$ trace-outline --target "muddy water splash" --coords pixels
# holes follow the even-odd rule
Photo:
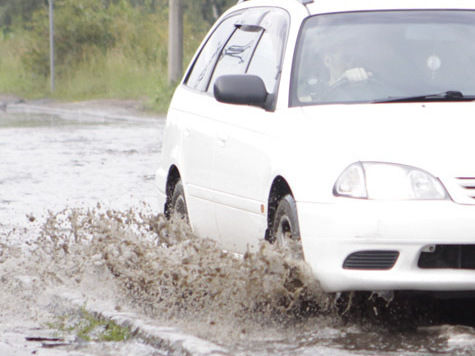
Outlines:
[[[58,213],[52,213],[34,230],[37,238],[28,240],[28,248],[5,244],[0,245],[1,284],[11,292],[2,296],[2,305],[21,304],[26,317],[42,313],[41,309],[31,307],[43,290],[50,287],[63,287],[80,291],[89,298],[97,297],[113,301],[118,309],[131,309],[168,325],[176,325],[193,334],[232,348],[236,353],[256,354],[265,349],[271,354],[299,354],[298,350],[321,353],[328,347],[334,350],[364,351],[375,354],[382,350],[396,352],[406,350],[416,355],[441,351],[469,354],[474,345],[475,333],[472,328],[421,327],[432,323],[421,312],[418,321],[402,302],[394,305],[374,296],[354,299],[344,313],[334,303],[334,299],[322,292],[305,264],[288,259],[265,243],[257,252],[239,256],[220,250],[213,241],[196,238],[184,223],[167,221],[163,216],[154,214],[148,208],[123,211],[109,210],[98,205],[95,209],[66,209]],[[396,333],[386,326],[392,323],[403,325],[400,320],[409,318],[420,328],[409,328]],[[28,227],[9,234],[28,234]],[[417,307],[428,303],[423,298]],[[20,309],[11,308],[13,315]],[[38,223],[34,218],[30,224]]]
[[[217,329],[226,328],[226,336],[237,336],[248,328],[257,329],[263,324],[279,325],[294,322],[303,316],[319,315],[331,309],[330,299],[321,290],[305,264],[287,259],[280,253],[263,243],[258,252],[238,256],[218,249],[214,241],[196,238],[184,223],[167,221],[164,216],[130,210],[125,212],[104,210],[99,206],[95,209],[68,209],[48,217],[32,250],[35,266],[41,266],[41,273],[59,281],[69,280],[78,283],[93,270],[112,275],[114,282],[122,294],[122,301],[131,304],[155,318],[185,322],[190,320],[199,321]]]

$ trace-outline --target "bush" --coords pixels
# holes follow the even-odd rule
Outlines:
[[[87,59],[97,51],[104,52],[115,45],[115,37],[112,31],[112,18],[101,1],[94,0],[55,0],[55,60],[59,73]],[[30,48],[23,58],[24,63],[27,69],[36,74],[46,76],[49,72],[49,24],[48,9],[45,5],[32,16],[31,29],[28,33]]]

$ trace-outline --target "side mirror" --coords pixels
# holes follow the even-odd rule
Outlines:
[[[253,75],[242,74],[244,75],[225,75],[218,77],[214,84],[214,97],[220,102],[232,104],[248,105],[266,108],[268,95],[264,82],[260,77]]]

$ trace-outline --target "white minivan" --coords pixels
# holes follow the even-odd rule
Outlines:
[[[305,259],[323,288],[328,292],[402,290],[475,292],[475,96],[475,3],[471,1],[379,0],[250,0],[240,2],[221,16],[200,46],[176,91],[169,108],[160,164],[156,174],[160,203],[167,217],[174,213],[186,218],[196,235],[216,240],[223,249],[240,252],[256,248],[262,240],[290,247],[292,257]]]

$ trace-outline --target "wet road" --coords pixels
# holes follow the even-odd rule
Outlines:
[[[129,208],[140,202],[147,202],[153,206],[155,193],[153,185],[154,169],[158,163],[163,122],[141,119],[133,122],[111,121],[97,122],[97,119],[67,120],[52,116],[8,115],[0,113],[0,218],[3,223],[22,224],[25,220],[25,214],[41,215],[48,209],[55,211],[68,206],[89,206],[99,202],[115,208]]]
[[[23,355],[35,352],[40,355],[160,355],[162,351],[137,339],[122,344],[88,343],[69,336],[72,342],[53,351],[37,346],[24,346],[23,335],[39,328],[42,333],[52,334],[47,327],[60,309],[43,295],[42,291],[52,287],[78,290],[92,300],[105,299],[117,305],[117,309],[131,309],[164,325],[173,325],[187,332],[220,345],[231,354],[242,355],[380,355],[475,354],[475,318],[472,300],[465,301],[465,318],[453,320],[449,317],[460,305],[415,299],[409,308],[405,299],[387,309],[385,301],[373,297],[373,302],[361,297],[343,317],[335,309],[332,296],[323,295],[303,266],[283,259],[279,253],[266,248],[243,259],[223,253],[210,242],[197,241],[183,226],[168,223],[155,215],[158,209],[155,202],[154,171],[158,165],[164,121],[144,119],[122,121],[81,118],[68,120],[53,116],[9,115],[0,112],[0,283],[3,291],[0,295],[0,352]]]

